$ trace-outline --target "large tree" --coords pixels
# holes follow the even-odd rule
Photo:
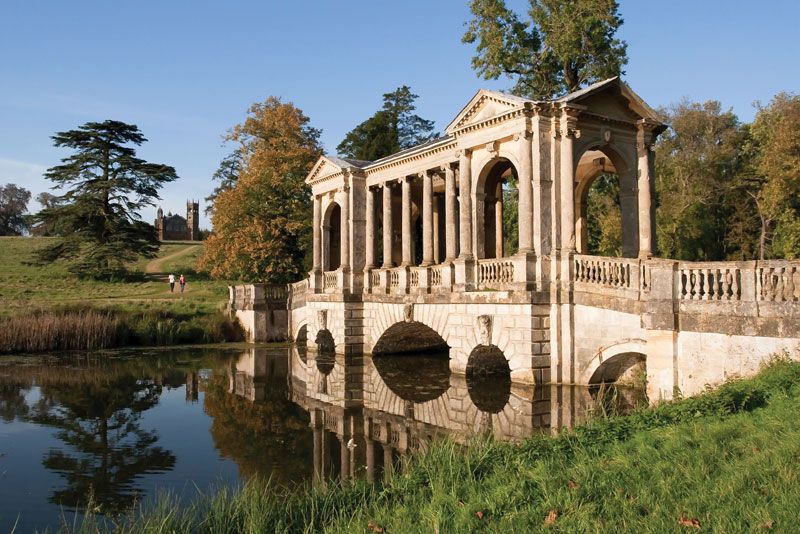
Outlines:
[[[322,152],[319,142],[320,131],[310,126],[308,117],[291,103],[283,103],[279,98],[269,97],[266,101],[252,105],[245,121],[232,129],[227,139],[238,143],[241,156],[241,167],[238,179],[232,187],[220,191],[214,200],[212,220],[214,231],[205,243],[201,266],[215,277],[275,283],[283,283],[298,280],[306,269],[304,260],[310,248],[311,218],[310,190],[303,180]]]
[[[741,188],[753,202],[758,219],[758,255],[761,260],[766,257],[789,258],[800,258],[800,96],[781,92],[766,106],[759,106],[756,117],[750,128],[753,141],[752,165],[749,173],[741,182]]]
[[[373,161],[435,138],[438,134],[434,132],[434,123],[419,116],[414,113],[416,108],[414,103],[418,96],[412,93],[410,88],[405,85],[383,96],[383,107],[372,116],[354,128],[337,147],[338,154],[361,160]]]
[[[14,236],[21,235],[28,227],[28,220],[26,216],[27,206],[31,196],[30,191],[11,183],[0,187],[0,236]]]
[[[627,62],[627,44],[614,36],[623,22],[616,0],[530,0],[529,21],[524,21],[501,0],[471,0],[470,9],[473,15],[462,38],[463,43],[476,44],[476,53],[472,60],[472,68],[486,79],[496,79],[505,75],[515,82],[513,93],[537,99],[548,99],[554,96],[577,90],[589,83],[622,74],[622,68]]]
[[[62,258],[72,261],[71,270],[77,274],[98,277],[105,277],[125,271],[125,265],[141,256],[152,257],[158,250],[159,244],[154,227],[142,221],[138,213],[142,208],[153,205],[158,196],[158,189],[165,183],[175,180],[177,176],[174,168],[164,164],[149,163],[137,157],[132,145],[139,146],[146,140],[137,126],[114,120],[100,122],[89,122],[76,129],[58,133],[53,136],[55,146],[71,148],[74,152],[46,172],[45,176],[56,184],[55,188],[67,191],[52,206],[44,209],[37,216],[37,222],[51,226],[57,225],[63,237],[59,242],[42,250],[39,256],[42,261],[51,261]]]
[[[740,258],[749,254],[741,249],[747,245],[744,241],[735,242],[727,238],[729,230],[728,221],[733,215],[746,213],[746,208],[733,190],[745,162],[747,142],[747,131],[731,110],[724,110],[718,101],[710,101],[703,104],[685,101],[662,111],[671,127],[659,137],[655,147],[656,156],[657,230],[660,253],[666,257],[688,260],[721,260],[727,257]]]
[[[213,214],[213,206],[217,196],[222,192],[233,188],[238,180],[242,169],[242,154],[240,150],[235,150],[222,159],[219,166],[212,177],[212,181],[219,183],[210,195],[204,199],[208,204],[205,210],[207,215]]]

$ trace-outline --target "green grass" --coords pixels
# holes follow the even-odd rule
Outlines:
[[[66,266],[59,262],[44,266],[31,264],[35,251],[46,245],[53,238],[0,237],[0,315],[15,315],[33,310],[45,310],[74,305],[89,305],[94,308],[123,310],[136,312],[161,311],[185,314],[208,313],[222,308],[227,300],[227,281],[210,281],[207,277],[196,274],[196,263],[203,246],[195,243],[165,242],[158,255],[162,258],[184,252],[163,262],[161,270],[179,275],[182,271],[187,277],[186,293],[182,295],[177,292],[170,295],[167,283],[153,276],[146,278],[143,274],[150,260],[141,260],[131,266],[131,270],[142,274],[139,280],[110,282],[79,279],[68,272]]]
[[[105,281],[82,279],[71,274],[62,261],[42,266],[34,263],[35,252],[52,242],[52,238],[0,237],[0,326],[6,335],[0,337],[0,352],[14,352],[38,350],[58,350],[66,347],[82,348],[233,341],[242,339],[241,329],[223,312],[228,298],[227,282],[211,280],[196,270],[197,261],[202,252],[202,243],[164,242],[156,259],[142,259],[128,267],[133,275],[127,280]],[[181,294],[177,285],[174,293],[170,293],[166,277],[170,273],[187,276],[186,292]],[[68,335],[63,332],[74,323],[86,326],[85,330]],[[43,336],[40,331],[43,324],[49,325],[50,336]],[[73,347],[71,337],[83,339],[87,342]],[[113,327],[100,324],[104,321],[113,322]],[[84,320],[90,314],[93,321]]]
[[[694,532],[693,520],[705,531],[722,532],[798,531],[797,511],[800,506],[800,426],[796,425],[800,406],[800,364],[777,360],[752,379],[733,381],[703,395],[637,411],[631,415],[598,420],[555,437],[537,436],[519,444],[478,441],[466,447],[444,441],[413,457],[405,473],[375,487],[358,481],[322,490],[281,491],[267,483],[253,482],[240,491],[224,490],[200,496],[190,506],[182,506],[168,495],[114,523],[119,530],[134,532],[371,532],[510,532]],[[81,528],[92,532],[99,526],[90,517]]]

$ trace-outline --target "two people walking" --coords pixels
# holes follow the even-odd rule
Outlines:
[[[170,288],[170,292],[173,294],[176,280],[174,274],[169,274],[168,279],[169,284]],[[180,288],[180,292],[183,293],[185,288],[186,281],[184,276],[185,275],[181,274],[178,281]]]

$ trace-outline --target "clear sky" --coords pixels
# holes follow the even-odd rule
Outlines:
[[[478,79],[469,66],[473,48],[459,41],[469,16],[467,0],[247,1],[149,0],[39,1],[5,0],[0,5],[0,184],[15,182],[38,194],[51,186],[40,174],[67,153],[52,146],[50,135],[88,122],[113,119],[136,123],[149,140],[138,152],[146,160],[174,165],[181,179],[161,190],[163,210],[184,213],[186,198],[203,199],[213,188],[210,177],[229,148],[222,146],[222,134],[242,119],[249,105],[275,94],[298,105],[322,131],[325,149],[333,152],[345,133],[380,107],[382,94],[406,83],[419,95],[418,112],[442,129],[480,87],[503,89],[511,85],[508,80],[486,81]],[[753,118],[753,101],[769,101],[778,91],[800,92],[800,43],[797,26],[800,15],[799,0],[672,0],[665,2],[621,0],[621,13],[625,21],[619,36],[628,42],[629,61],[624,78],[652,107],[663,106],[687,97],[694,100],[718,99],[747,122]],[[523,12],[526,0],[511,0],[509,4]],[[155,208],[141,214],[151,222]],[[36,212],[40,206],[32,200],[29,209]]]

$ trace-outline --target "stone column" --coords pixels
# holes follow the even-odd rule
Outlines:
[[[499,259],[504,256],[504,245],[503,222],[503,199],[502,182],[497,184],[497,189],[495,193],[495,258]]]
[[[391,184],[387,182],[383,184],[383,207],[382,205],[383,215],[383,268],[390,268],[393,266],[392,257],[392,209]]]
[[[412,251],[412,238],[411,215],[411,183],[410,178],[405,177],[401,180],[402,188],[402,253],[402,266],[409,266],[413,264]]]
[[[456,239],[457,217],[456,210],[457,206],[456,197],[455,176],[453,164],[446,164],[443,168],[445,172],[445,206],[446,232],[445,236],[446,254],[445,261],[450,262],[456,258]]]
[[[576,117],[570,114],[570,110],[564,109],[561,122],[560,180],[561,224],[561,252],[575,252],[575,226],[574,203],[574,138],[578,137],[579,133],[575,128]]]
[[[341,204],[341,232],[340,247],[341,267],[343,271],[350,271],[350,265],[350,188],[348,184],[345,184],[342,196],[343,200]]]
[[[375,267],[374,222],[374,199],[375,191],[369,187],[366,193],[366,243],[365,258],[366,266],[365,270],[369,270]]]
[[[461,150],[459,157],[459,179],[460,201],[460,259],[473,259],[472,240],[472,223],[471,172],[471,150]]]
[[[533,251],[533,196],[532,181],[533,177],[532,166],[532,156],[531,137],[529,132],[525,131],[518,135],[520,166],[518,180],[519,196],[518,207],[519,213],[518,217],[519,233],[519,252],[524,253],[529,253]]]
[[[375,448],[374,443],[372,439],[365,439],[366,455],[366,477],[368,482],[374,482],[375,468]]]
[[[318,272],[322,270],[321,244],[322,239],[321,232],[321,198],[315,195],[313,199],[313,271]]]
[[[441,219],[441,215],[440,198],[434,194],[433,197],[433,258],[434,264],[439,264],[443,261],[440,252],[441,246],[441,237],[440,233]]]
[[[313,436],[314,444],[314,481],[319,482],[323,480],[325,476],[322,470],[322,428],[318,426],[314,426],[314,438]]]
[[[393,469],[392,452],[392,447],[388,444],[383,444],[384,468],[384,479],[388,480],[392,478]]]
[[[350,452],[347,446],[347,436],[343,435],[340,440],[340,476],[343,481],[351,477],[350,466]],[[339,439],[338,437],[334,439]]]
[[[643,123],[639,123],[637,135],[638,175],[638,204],[639,258],[648,258],[652,256],[652,242],[651,211],[652,207],[650,166],[651,154],[651,135]]]
[[[423,218],[422,225],[423,230],[422,241],[422,266],[429,266],[433,264],[433,208],[432,175],[430,171],[425,171],[419,174],[423,181],[423,197],[422,201],[423,207],[422,214]]]

